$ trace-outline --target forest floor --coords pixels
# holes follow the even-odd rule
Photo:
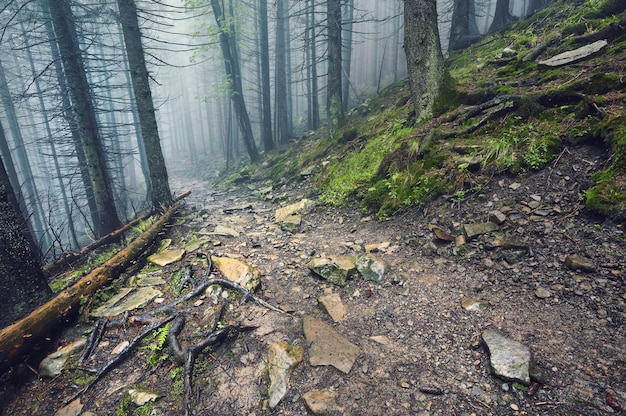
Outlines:
[[[188,318],[179,339],[182,344],[194,343],[194,334],[211,327],[217,318],[222,326],[254,327],[201,353],[194,367],[191,406],[196,415],[313,415],[303,398],[315,390],[328,407],[315,414],[375,415],[514,415],[605,415],[626,404],[626,237],[622,224],[590,217],[581,204],[581,193],[588,185],[589,172],[600,169],[605,156],[598,147],[567,147],[545,170],[521,176],[493,176],[476,195],[438,199],[386,221],[379,221],[356,209],[317,205],[302,214],[302,223],[294,233],[282,230],[274,221],[276,209],[304,198],[316,199],[310,180],[295,181],[266,195],[264,182],[251,182],[228,189],[213,189],[208,183],[174,171],[172,182],[176,192],[192,190],[175,224],[165,232],[174,247],[190,247],[182,260],[161,268],[151,268],[149,275],[164,278],[159,301],[126,314],[128,325],[110,328],[83,367],[96,368],[113,358],[111,351],[150,325],[132,324],[131,318],[179,298],[179,272],[189,266],[198,284],[218,273],[208,267],[207,254],[239,259],[261,271],[261,286],[255,296],[289,313],[280,313],[241,299],[224,298],[211,289],[175,308]],[[2,414],[15,415],[67,415],[184,415],[183,373],[167,346],[150,336],[68,408],[63,406],[89,379],[89,374],[73,365],[55,378],[35,377],[29,370],[17,384],[5,383],[2,387]],[[491,374],[488,353],[481,341],[481,332],[492,327],[529,347],[546,378],[531,387],[503,380]],[[391,266],[380,282],[355,278],[343,287],[326,282],[311,272],[306,265],[313,257],[362,253],[370,243],[378,246],[376,255]],[[356,359],[346,372],[327,365],[312,365],[303,330],[303,317],[313,317],[326,323],[358,348]],[[304,347],[304,359],[293,371],[285,397],[272,409],[268,407],[268,346],[278,340]],[[431,230],[435,224],[456,224],[449,232],[459,235],[463,224],[485,222],[494,209],[500,209],[507,219],[498,229],[470,241],[462,248],[438,239]],[[319,296],[330,292],[338,294],[347,312],[335,323],[318,303]],[[94,323],[83,320],[51,340],[50,351],[88,333]],[[569,270],[563,263],[566,255],[577,254],[593,261],[594,271]],[[156,394],[156,399],[140,406],[131,402],[130,389]],[[120,280],[126,284],[132,275],[146,273],[142,263]],[[229,304],[223,317],[215,318],[218,305]],[[508,246],[496,243],[498,235],[516,243]],[[477,310],[467,309],[468,299],[479,301]],[[237,231],[214,234],[216,228]]]

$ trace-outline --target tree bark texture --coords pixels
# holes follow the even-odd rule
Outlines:
[[[154,208],[171,204],[172,200],[167,171],[161,147],[156,118],[149,81],[149,75],[146,65],[137,14],[137,9],[134,0],[117,0],[118,5],[130,72],[136,105],[141,127],[141,135],[145,148],[151,185],[151,201]]]
[[[235,41],[226,23],[226,18],[221,6],[219,0],[211,0],[211,4],[219,31],[219,40],[225,66],[225,71],[228,79],[230,95],[243,137],[245,147],[252,162],[258,160],[259,155],[255,143],[251,125],[244,98],[240,70],[236,57],[232,53]]]
[[[106,160],[98,126],[94,107],[78,42],[72,14],[68,0],[48,0],[49,7],[58,45],[73,112],[75,116],[90,178],[100,223],[94,224],[94,228],[98,237],[105,235],[119,228],[121,224],[117,214],[110,180],[106,166]]]
[[[259,7],[260,48],[261,74],[261,92],[262,98],[261,102],[262,112],[262,139],[265,151],[271,150],[274,146],[274,140],[272,130],[271,97],[270,68],[269,40],[268,19],[268,9],[267,0],[259,0]]]
[[[327,27],[328,49],[328,73],[327,96],[327,121],[330,131],[333,132],[344,123],[345,119],[342,100],[342,57],[341,0],[327,0]]]
[[[24,219],[21,213],[3,164],[0,159],[0,228],[2,232],[0,236],[0,302],[4,311],[0,316],[0,327],[4,327],[29,313],[51,297],[51,291],[41,270],[41,266],[29,240],[28,231],[23,225]]]
[[[160,218],[116,255],[71,286],[58,294],[48,302],[40,306],[28,315],[0,331],[0,374],[4,373],[22,354],[50,331],[57,323],[60,317],[64,316],[74,309],[78,307],[82,298],[89,297],[108,282],[117,277],[145,251],[163,227],[169,220],[177,208],[176,204],[165,211]],[[24,272],[20,272],[22,277],[25,276]]]
[[[444,60],[441,50],[437,22],[436,0],[404,0],[405,9],[404,13],[405,19],[405,50],[407,61],[407,68],[413,103],[416,114],[416,120],[432,116],[432,107],[447,77],[447,72],[444,64]]]
[[[288,10],[285,6],[285,0],[276,0],[276,42],[275,65],[275,115],[276,121],[275,130],[277,143],[283,143],[287,141],[290,135],[289,128],[288,108],[287,57],[286,22]]]
[[[480,39],[481,36],[476,23],[475,8],[474,0],[455,0],[454,3],[451,24],[451,29],[448,47],[450,51],[458,50],[466,47]]]
[[[504,26],[517,20],[510,12],[510,0],[497,0],[496,7],[494,14],[494,18],[489,28],[488,32],[491,33],[499,29]]]

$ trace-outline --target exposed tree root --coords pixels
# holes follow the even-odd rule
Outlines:
[[[88,359],[97,346],[101,339],[106,329],[108,322],[106,318],[97,320],[91,333],[88,339],[82,354],[78,361],[79,364]]]

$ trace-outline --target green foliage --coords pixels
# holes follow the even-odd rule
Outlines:
[[[149,344],[141,348],[150,351],[150,354],[148,358],[148,364],[152,367],[156,366],[160,361],[164,361],[168,359],[169,355],[164,350],[167,340],[167,336],[170,330],[172,324],[171,322],[155,330],[152,336],[152,343]]]
[[[121,401],[119,405],[115,410],[115,416],[151,416],[154,406],[154,402],[149,402],[141,406],[138,406],[134,404],[131,396],[127,391],[123,396]]]

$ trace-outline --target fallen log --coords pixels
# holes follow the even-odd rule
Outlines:
[[[67,254],[56,261],[45,265],[43,268],[44,274],[51,276],[57,273],[71,263],[85,254],[101,246],[119,241],[119,240],[124,233],[142,221],[146,220],[150,214],[147,214],[131,221],[122,227],[106,235],[84,247],[80,251]],[[186,191],[174,199],[174,203],[178,202],[190,194],[192,191]]]
[[[90,296],[108,282],[116,278],[147,249],[162,228],[169,220],[179,206],[175,203],[164,211],[160,218],[113,257],[71,286],[61,292],[57,296],[18,321],[0,331],[0,374],[4,373],[29,348],[33,346],[56,325],[60,317],[65,316],[79,305],[82,298]]]

